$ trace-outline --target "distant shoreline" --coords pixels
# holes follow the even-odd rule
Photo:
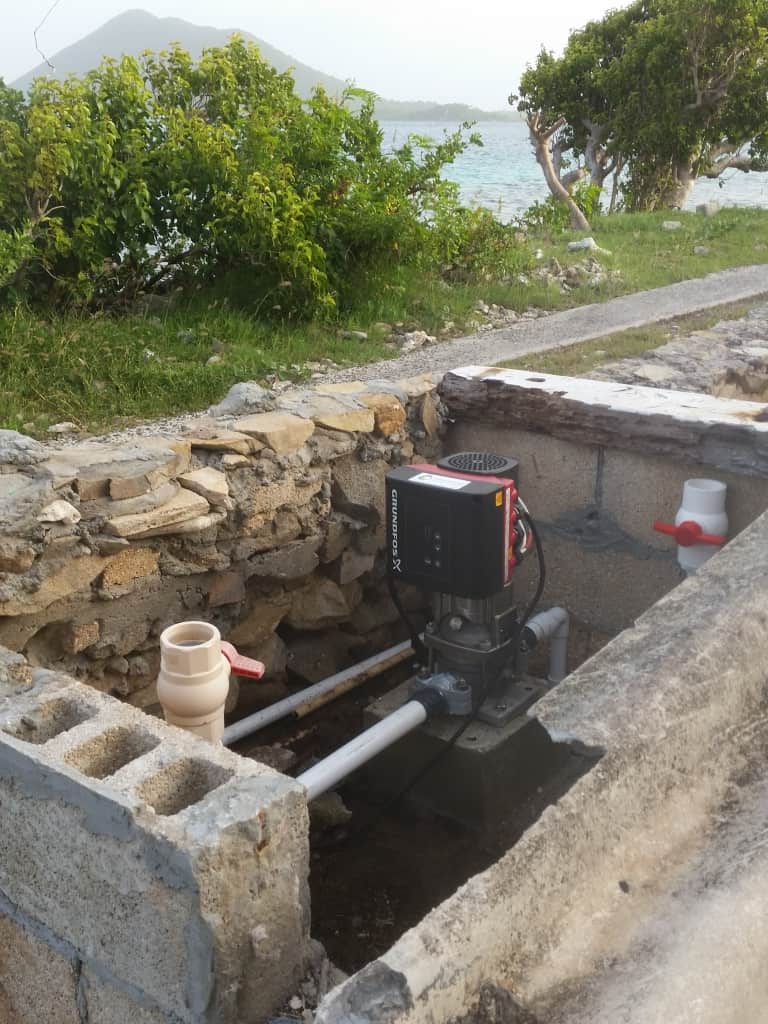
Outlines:
[[[519,124],[523,123],[522,117],[514,111],[488,111],[461,104],[433,105],[429,103],[398,101],[378,101],[375,106],[376,119],[382,122],[432,122],[457,124],[466,121],[478,122]]]

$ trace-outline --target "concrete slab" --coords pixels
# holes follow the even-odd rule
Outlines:
[[[501,728],[477,720],[452,744],[452,739],[464,721],[459,718],[441,716],[429,721],[381,754],[367,767],[366,778],[372,791],[389,797],[399,793],[418,775],[432,758],[441,758],[407,796],[410,803],[486,833],[501,831],[520,803],[560,769],[567,758],[567,752],[557,748],[538,724],[522,713]],[[406,682],[369,704],[364,717],[366,727],[375,724],[400,707],[410,698],[410,684]],[[541,696],[547,690],[541,681],[530,680],[526,683]]]

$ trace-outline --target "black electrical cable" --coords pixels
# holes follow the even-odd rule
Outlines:
[[[414,626],[403,604],[397,591],[394,578],[389,574],[387,579],[390,596],[401,619],[405,625],[408,631],[417,661],[423,665],[427,663],[427,651],[418,631]]]
[[[530,513],[525,509],[525,516],[532,532],[537,553],[538,567],[538,582],[536,590],[524,613],[523,617],[519,625],[520,634],[537,608],[542,596],[546,582],[546,568],[542,543],[538,529]]]

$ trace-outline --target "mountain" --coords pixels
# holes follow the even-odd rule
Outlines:
[[[123,54],[138,55],[144,50],[163,50],[173,43],[178,43],[196,58],[205,47],[224,45],[236,29],[225,30],[195,25],[178,18],[160,18],[142,10],[131,10],[117,16],[74,44],[58,52],[51,59],[55,72],[43,62],[11,84],[17,89],[26,90],[35,77],[50,75],[55,78],[62,78],[71,73],[82,74],[97,66],[104,56],[118,58]],[[465,120],[518,120],[512,111],[488,112],[459,103],[439,104],[426,101],[398,101],[379,99],[376,108],[379,119],[459,122]],[[344,81],[301,63],[268,43],[246,32],[239,32],[245,39],[255,43],[265,58],[279,71],[291,70],[299,95],[308,96],[315,85],[321,85],[332,95],[339,94],[345,87]]]

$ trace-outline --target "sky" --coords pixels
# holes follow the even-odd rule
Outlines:
[[[461,101],[489,109],[503,109],[527,62],[533,60],[541,46],[557,51],[563,47],[569,31],[623,3],[603,0],[393,0],[235,0],[35,0],[0,0],[0,76],[9,82],[38,64],[41,58],[36,51],[32,32],[56,3],[38,34],[41,49],[50,56],[129,8],[142,7],[155,15],[180,17],[198,24],[249,31],[299,60],[331,75],[351,80],[390,99],[427,99],[439,102]]]

